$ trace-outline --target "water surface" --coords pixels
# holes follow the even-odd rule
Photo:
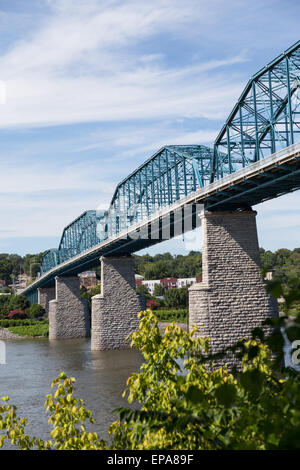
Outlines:
[[[107,351],[91,351],[90,339],[78,339],[49,341],[45,339],[12,340],[6,342],[6,365],[0,365],[0,396],[7,396],[11,398],[10,402],[18,407],[18,415],[28,417],[30,424],[27,429],[28,433],[44,439],[49,439],[49,432],[52,428],[48,425],[44,404],[46,394],[50,393],[50,383],[62,370],[68,375],[76,378],[76,396],[84,399],[88,409],[92,410],[96,422],[94,428],[103,438],[107,438],[106,429],[117,417],[111,412],[115,408],[128,405],[126,400],[122,398],[122,393],[125,388],[127,378],[134,372],[138,371],[142,362],[142,357],[137,350]]]

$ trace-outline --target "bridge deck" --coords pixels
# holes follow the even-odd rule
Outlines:
[[[104,256],[116,256],[132,253],[160,242],[164,239],[159,232],[151,237],[150,227],[156,222],[188,205],[203,204],[207,210],[241,210],[290,192],[300,188],[300,142],[288,147],[206,186],[193,192],[141,221],[115,236],[100,243],[63,263],[56,266],[47,272],[24,290],[23,294],[29,295],[39,287],[45,287],[53,285],[55,276],[67,276],[77,274],[83,271],[99,265],[99,257]],[[134,237],[140,230],[150,234],[150,237],[140,238]],[[171,237],[175,235],[171,228]]]

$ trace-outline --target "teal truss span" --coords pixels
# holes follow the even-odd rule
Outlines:
[[[45,253],[41,267],[41,284],[47,273],[53,268],[69,261],[72,266],[79,255],[106,241],[112,240],[115,255],[137,251],[148,244],[137,241],[131,243],[130,248],[122,248],[114,241],[118,235],[138,225],[163,209],[172,208],[176,202],[183,200],[196,193],[207,210],[240,210],[300,188],[300,163],[298,155],[292,161],[274,164],[271,169],[251,173],[251,179],[244,176],[233,183],[225,184],[228,178],[241,174],[242,169],[258,168],[257,164],[300,141],[300,41],[263,68],[250,79],[211,148],[203,145],[166,145],[117,185],[110,205],[107,211],[86,211],[64,229],[58,249],[52,249]],[[80,267],[96,265],[98,255],[110,253],[101,248],[88,263],[83,263],[71,272],[80,272]],[[225,186],[216,190],[216,184],[224,181]]]
[[[215,142],[213,163],[212,167],[211,182],[224,176],[227,172],[231,173],[242,167],[246,166],[299,141],[300,123],[299,118],[300,106],[299,86],[300,82],[300,40],[297,43],[263,68],[251,78],[222,128]]]
[[[53,267],[100,243],[104,240],[112,237],[124,230],[150,216],[162,208],[166,207],[209,183],[213,154],[213,150],[202,145],[179,146],[167,146],[161,149],[117,186],[108,211],[86,211],[64,229],[58,249],[51,249],[44,256],[41,267],[41,275]]]

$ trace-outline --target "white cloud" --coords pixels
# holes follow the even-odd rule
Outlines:
[[[0,32],[10,39],[2,42],[0,49],[0,80],[6,82],[7,98],[5,105],[1,105],[0,122],[1,129],[13,127],[20,142],[22,129],[73,123],[102,122],[106,125],[96,132],[87,131],[86,138],[74,134],[69,142],[58,140],[56,147],[45,140],[37,143],[34,135],[15,151],[1,151],[1,225],[6,231],[1,231],[0,236],[59,236],[64,226],[85,210],[99,205],[107,207],[117,182],[164,144],[208,143],[213,141],[219,129],[218,121],[226,118],[245,84],[241,66],[237,75],[235,65],[246,63],[245,54],[226,52],[240,49],[227,47],[229,43],[236,44],[237,22],[248,28],[249,19],[247,12],[256,18],[257,8],[247,6],[244,0],[230,0],[224,9],[224,0],[154,0],[147,2],[136,0],[86,0],[80,3],[69,0],[47,0],[49,10],[23,14],[0,14],[9,28],[0,25]],[[295,231],[300,219],[298,213],[282,215],[288,201],[297,208],[300,202],[297,194],[259,206],[258,229],[273,238],[277,228],[286,226]],[[225,40],[223,50],[218,46],[216,57],[205,52],[208,42],[214,40],[214,33]],[[64,152],[78,156],[80,151],[89,155],[99,149],[99,159],[83,158],[81,164],[64,158]],[[211,121],[204,130],[189,126],[186,118],[205,118]],[[165,37],[172,45],[174,58],[164,45]],[[176,53],[177,39],[182,47],[187,44],[186,50]],[[195,39],[198,49],[187,46]],[[57,136],[53,127],[53,142]],[[260,14],[259,19],[270,17]],[[183,127],[177,125],[180,119]]]
[[[35,30],[13,46],[1,59],[1,78],[7,82],[7,102],[4,113],[0,114],[0,126],[38,126],[80,122],[159,118],[187,116],[191,117],[200,116],[212,119],[223,117],[229,111],[234,99],[241,91],[242,83],[233,77],[225,76],[217,71],[245,60],[243,56],[226,57],[220,60],[212,60],[201,63],[172,65],[165,63],[163,54],[155,52],[146,54],[140,47],[140,42],[163,32],[171,34],[180,31],[189,34],[191,29],[209,16],[208,10],[200,7],[207,2],[188,1],[184,5],[176,0],[155,0],[150,3],[131,0],[125,4],[117,1],[107,2],[88,1],[74,7],[74,2],[66,1],[51,2],[53,13]],[[216,74],[213,85],[207,73],[214,70]]]
[[[115,159],[122,159],[125,157],[135,157],[139,155],[145,159],[160,148],[166,145],[181,145],[196,144],[200,143],[205,144],[212,144],[218,133],[219,129],[207,129],[192,131],[182,130],[178,130],[174,121],[170,122],[166,122],[152,123],[151,126],[147,125],[141,126],[136,124],[133,126],[120,126],[116,129],[112,129],[106,130],[100,129],[90,135],[90,141],[92,142],[85,146],[76,148],[76,152],[80,152],[89,150],[110,148],[116,154]]]

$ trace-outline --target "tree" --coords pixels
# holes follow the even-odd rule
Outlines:
[[[34,319],[42,317],[45,315],[45,310],[41,305],[37,304],[31,304],[31,305],[29,308],[29,317]]]
[[[126,397],[132,407],[118,409],[119,419],[109,427],[110,442],[105,442],[94,432],[88,430],[85,422],[94,422],[91,411],[87,410],[83,401],[74,396],[74,378],[67,377],[63,371],[52,383],[53,393],[47,395],[45,404],[52,427],[51,439],[46,441],[25,433],[26,419],[17,418],[15,406],[9,404],[8,396],[2,398],[0,421],[0,448],[6,440],[25,450],[34,448],[64,450],[158,450],[162,449],[175,450],[258,450],[299,449],[300,410],[300,372],[279,366],[283,343],[280,329],[284,324],[283,318],[269,321],[278,329],[269,337],[265,337],[262,328],[254,329],[250,338],[241,340],[223,352],[224,359],[229,351],[235,354],[240,364],[240,369],[230,371],[225,367],[216,369],[211,362],[221,356],[209,354],[209,338],[195,338],[195,328],[189,334],[173,324],[167,326],[162,335],[159,329],[157,317],[150,311],[140,313],[140,329],[131,335],[131,345],[143,354],[144,361],[139,372],[133,374],[127,381]],[[274,361],[270,355],[276,351],[281,354]]]
[[[6,286],[5,286],[1,289],[1,293],[4,294],[11,294],[12,292],[10,288]]]
[[[10,298],[9,305],[9,310],[19,309],[24,310],[28,308],[29,306],[29,302],[25,295],[20,294],[20,295],[11,296]]]
[[[23,269],[25,273],[29,276],[33,277],[37,277],[36,276],[40,268],[40,263],[41,265],[43,257],[45,253],[46,252],[42,252],[34,255],[32,254],[26,254],[24,258],[23,259]]]
[[[149,293],[148,289],[147,288],[144,284],[141,284],[136,286],[136,292],[140,294],[148,295]]]
[[[0,258],[0,279],[1,279],[5,280],[6,284],[9,284],[11,281],[12,266],[8,258],[7,259],[7,255],[1,255]]]
[[[10,307],[11,295],[1,295],[0,298],[0,315],[8,315],[9,311],[11,310]]]
[[[188,289],[189,288],[186,287],[177,289],[176,288],[170,289],[167,290],[164,295],[164,300],[167,307],[175,308],[186,307],[188,303]]]
[[[161,284],[155,284],[154,288],[153,295],[159,297],[159,296],[163,296],[164,294],[164,290]]]
[[[89,310],[91,314],[91,305],[92,297],[101,293],[101,284],[99,284],[92,288],[93,289],[87,290],[83,285],[81,288],[81,297],[87,300],[88,302]]]

